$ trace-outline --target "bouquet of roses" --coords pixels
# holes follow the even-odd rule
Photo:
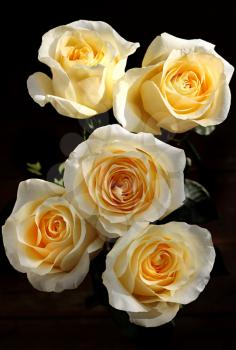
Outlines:
[[[129,313],[130,322],[150,328],[172,321],[181,306],[196,299],[208,282],[215,258],[215,252],[210,233],[207,229],[181,222],[181,217],[175,216],[175,221],[169,220],[171,214],[183,205],[194,183],[189,180],[183,181],[186,158],[184,151],[163,141],[163,134],[167,140],[174,140],[175,134],[186,132],[193,129],[200,134],[208,134],[227,117],[231,102],[229,84],[234,68],[216,53],[212,44],[202,40],[184,40],[165,33],[155,38],[148,48],[141,66],[124,72],[128,56],[135,52],[139,44],[126,41],[107,23],[80,20],[51,30],[43,36],[42,44],[39,50],[39,60],[49,66],[52,74],[51,78],[40,72],[34,73],[27,82],[29,94],[41,107],[50,102],[58,113],[72,118],[101,120],[99,115],[113,108],[114,116],[119,123],[94,128],[74,150],[64,164],[63,186],[40,179],[30,179],[20,183],[14,208],[3,228],[3,241],[8,259],[15,269],[26,274],[30,282],[38,291],[57,292],[78,287],[88,273],[91,259],[105,251],[106,263],[102,278],[108,293],[110,306]]]

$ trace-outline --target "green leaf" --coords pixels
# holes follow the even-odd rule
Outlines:
[[[170,214],[162,220],[156,222],[156,224],[163,224],[172,221],[182,221],[186,222],[190,224],[204,224],[208,222],[217,218],[218,217],[216,209],[208,191],[200,184],[197,182],[186,178],[185,183],[185,190],[186,198],[183,205],[179,208]]]
[[[202,126],[198,126],[194,129],[197,134],[207,136],[211,134],[215,129],[217,127],[213,126],[209,126],[205,127]]]
[[[53,180],[54,183],[60,186],[64,187],[64,184],[63,179],[59,179],[55,178]]]
[[[41,162],[38,162],[34,163],[26,163],[27,167],[27,170],[32,173],[40,176],[42,175],[41,168],[42,170],[42,167],[40,163]]]
[[[189,179],[185,179],[185,194],[186,198],[197,202],[200,202],[206,199],[206,198],[210,198],[210,195],[206,188],[204,187],[199,183],[195,181]]]
[[[58,168],[59,173],[62,174],[64,172],[65,166],[65,162],[64,162],[60,164]]]
[[[90,118],[84,119],[79,119],[79,123],[82,128],[83,132],[83,136],[85,140],[86,140],[89,135],[96,129],[102,126],[109,124],[109,112],[105,112],[105,113],[100,114]]]

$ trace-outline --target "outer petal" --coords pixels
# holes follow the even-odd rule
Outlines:
[[[49,102],[52,104],[59,114],[65,115],[73,118],[84,119],[92,116],[97,114],[97,111],[75,102],[58,96],[53,95],[52,80],[43,73],[37,72],[30,76],[27,81],[27,85],[29,93],[33,100],[37,103],[42,107]]]
[[[93,116],[97,114],[97,111],[94,110],[86,106],[73,101],[68,100],[57,96],[49,96],[51,95],[47,96],[48,102],[50,102],[57,111],[60,114],[65,115],[69,117],[80,119],[85,119]]]
[[[60,292],[66,289],[74,289],[78,287],[82,282],[86,276],[89,270],[89,263],[90,263],[88,254],[84,253],[80,260],[79,264],[71,271],[66,273],[55,273],[43,275],[41,276],[37,274],[30,272],[27,273],[27,276],[31,284],[38,290],[48,292]]]
[[[139,235],[142,230],[146,228],[148,224],[146,223],[136,223],[126,234],[124,239],[119,239],[114,246],[107,256],[106,261],[106,269],[103,275],[103,283],[106,287],[108,291],[109,299],[110,304],[117,309],[122,310],[133,312],[144,312],[149,311],[147,307],[136,300],[122,285],[118,279],[114,271],[114,267],[116,260],[119,255],[129,244],[134,238]]]
[[[205,127],[213,125],[217,125],[221,123],[226,119],[230,109],[231,101],[231,96],[230,89],[227,83],[226,83],[221,87],[220,87],[218,92],[217,93],[217,97],[213,102],[211,107],[208,112],[204,115],[204,118],[196,119],[195,122],[200,125]]]
[[[173,296],[168,298],[168,301],[175,302],[183,304],[187,304],[195,300],[199,295],[205,287],[208,282],[210,277],[210,273],[213,267],[215,259],[215,252],[212,241],[210,232],[206,229],[200,227],[196,225],[189,225],[183,222],[172,222],[161,227],[165,228],[165,229],[176,233],[177,232],[181,233],[183,240],[189,241],[189,245],[191,245],[195,254],[192,258],[196,260],[198,266],[195,274],[189,282],[184,286],[175,292]]]
[[[143,60],[142,65],[144,67],[155,64],[166,58],[173,49],[187,49],[192,48],[197,46],[202,47],[209,51],[214,49],[214,45],[206,41],[199,39],[188,40],[179,38],[174,36],[167,33],[162,33],[161,35],[156,37],[149,46],[147,50]]]
[[[112,45],[115,45],[118,51],[123,58],[135,52],[136,50],[140,45],[139,43],[134,43],[127,41],[123,38],[108,24],[104,22],[100,21],[94,21],[81,20],[70,23],[66,26],[74,28],[76,29],[80,29],[81,28],[95,31],[101,35],[104,40],[112,43]]]
[[[27,276],[29,280],[33,287],[41,291],[50,292],[60,292],[66,289],[74,289],[78,287],[83,281],[87,274],[89,270],[90,260],[90,255],[102,248],[104,241],[99,238],[94,241],[90,243],[85,252],[84,252],[75,268],[69,272],[51,273],[44,275],[39,275],[32,272],[28,272]]]
[[[81,163],[82,159],[87,156],[91,155],[91,151],[89,144],[90,136],[88,140],[81,143],[77,146],[69,156],[65,164],[64,178],[63,178],[67,191],[70,191],[74,189],[75,184],[77,180],[77,176],[80,176],[79,170],[82,170]],[[79,182],[82,181],[80,177]],[[95,151],[98,148],[94,148]]]
[[[217,57],[220,58],[224,66],[224,71],[226,79],[226,81],[229,85],[231,79],[234,72],[234,67],[221,56],[213,49],[212,49],[209,51]]]
[[[29,202],[37,200],[46,198],[50,196],[52,196],[63,195],[65,192],[64,188],[53,183],[49,182],[39,179],[29,179],[25,181],[23,181],[19,184],[15,206],[14,206],[12,214],[16,213],[22,206]]]
[[[41,62],[46,64],[51,68],[55,68],[60,69],[60,64],[54,59],[55,57],[56,47],[59,39],[64,33],[68,31],[68,29],[66,25],[62,25],[64,26],[59,26],[50,30],[43,35],[42,40],[41,46],[40,46],[38,58]]]
[[[13,217],[9,217],[5,224],[2,228],[3,242],[8,259],[13,267],[18,271],[21,272],[26,272],[26,270],[23,266],[22,267],[17,253],[18,245],[17,235],[16,226],[17,226],[15,221]]]
[[[96,129],[90,137],[90,139],[95,141],[99,144],[102,140],[106,144],[112,141],[118,140],[119,142],[124,141],[124,143],[128,144],[134,147],[141,147],[141,149],[146,150],[148,154],[152,154],[154,159],[158,159],[163,167],[168,171],[172,172],[179,171],[183,171],[185,164],[186,158],[183,150],[169,145],[163,142],[156,138],[151,134],[141,132],[137,134],[131,133],[117,124],[109,125]],[[79,153],[75,150],[74,152]],[[78,148],[81,146],[79,144]]]
[[[160,326],[171,321],[176,315],[179,310],[179,304],[175,303],[163,303],[161,304],[165,304],[165,308],[161,308],[161,312],[158,308],[158,306],[147,312],[137,313],[132,312],[128,312],[130,318],[130,322],[134,323],[140,326],[149,327],[155,327]]]
[[[169,115],[169,116],[165,118],[161,119],[161,120],[159,123],[160,128],[162,128],[169,131],[173,133],[182,133],[190,130],[197,126],[197,124],[195,121],[185,120],[181,120],[177,118],[176,118],[170,114]],[[158,116],[159,115],[155,116],[158,117]]]
[[[158,161],[168,174],[169,183],[169,187],[171,192],[171,202],[167,210],[162,217],[162,218],[167,215],[174,210],[181,206],[185,199],[184,186],[184,176],[183,172],[186,164],[186,159],[184,151],[180,149],[171,146],[155,138],[149,134],[143,134],[143,147],[149,154],[153,155],[153,158],[158,160]],[[155,143],[156,147],[153,146]]]
[[[112,270],[106,270],[103,275],[103,283],[106,287],[108,291],[110,305],[111,305],[117,309],[126,311],[137,312],[144,312],[148,311],[148,308],[144,305],[140,303],[124,288],[115,275]]]
[[[100,232],[104,235],[109,238],[117,238],[117,236],[121,236],[126,232],[129,230],[130,226],[124,219],[124,223],[112,223],[108,220],[103,217],[99,217],[99,221],[101,226],[104,228],[102,232],[100,227]],[[97,225],[97,229],[99,230],[99,228]]]
[[[37,72],[30,76],[27,80],[27,86],[29,94],[35,102],[39,104],[43,108],[48,101],[46,96],[51,95],[53,94],[53,90],[52,81],[46,74],[39,72]]]
[[[68,29],[66,26],[60,26],[55,28],[44,34],[42,38],[42,42],[40,47],[38,57],[39,61],[49,66],[51,69],[53,75],[52,86],[52,92],[48,94],[50,94],[59,96],[63,96],[71,100],[76,100],[76,95],[73,86],[69,77],[59,62],[55,59],[57,43],[60,38]]]
[[[152,70],[152,68],[148,68],[144,69],[140,68],[136,68],[128,71],[117,83],[114,88],[113,93],[114,98],[113,107],[114,115],[116,118],[122,125],[124,127],[130,131],[137,132],[141,131],[150,132],[154,134],[160,134],[160,128],[157,121],[152,118],[151,116],[140,111],[137,106],[131,104],[128,99],[128,94],[131,87],[141,78]]]
[[[152,117],[158,127],[166,129],[172,132],[184,132],[196,126],[196,123],[189,120],[178,120],[177,118],[173,117],[171,109],[166,105],[166,101],[163,97],[159,88],[152,80],[146,80],[142,85],[140,91],[142,99],[143,106],[146,112],[150,114],[150,119],[152,115]]]

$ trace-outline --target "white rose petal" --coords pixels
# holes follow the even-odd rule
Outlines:
[[[145,133],[133,134],[118,125],[109,125],[95,130],[86,141],[80,144],[70,155],[65,165],[64,181],[66,189],[70,194],[71,201],[79,208],[82,215],[98,229],[105,236],[112,238],[122,235],[137,221],[146,222],[154,221],[167,215],[172,211],[181,206],[185,198],[184,193],[184,186],[183,171],[186,161],[184,151],[168,145],[155,138],[150,134]]]
[[[3,237],[3,241],[8,259],[15,269],[21,272],[27,273],[28,279],[35,288],[42,291],[51,291],[60,292],[65,289],[69,289],[76,288],[83,280],[87,274],[89,269],[90,258],[103,246],[103,241],[97,233],[97,231],[84,221],[76,209],[72,206],[63,188],[52,183],[36,179],[31,179],[20,183],[18,190],[16,203],[12,213],[6,222],[2,229]]]
[[[137,132],[146,131],[156,134],[160,134],[160,128],[175,133],[185,132],[199,125],[204,127],[217,125],[225,120],[229,112],[231,101],[229,85],[234,69],[231,65],[216,52],[213,44],[199,39],[189,40],[180,39],[166,33],[155,38],[148,48],[143,60],[142,68],[128,70],[124,76],[117,82],[114,92],[114,114],[117,120],[128,130]]]
[[[106,269],[103,275],[103,282],[108,291],[110,305],[117,309],[128,312],[131,322],[147,327],[155,327],[171,321],[179,310],[180,304],[188,304],[197,298],[208,282],[215,258],[215,253],[209,231],[200,227],[180,222],[171,222],[164,225],[148,225],[136,223],[130,230],[117,241],[107,256],[106,263]]]
[[[39,61],[49,66],[52,73],[52,80],[43,73],[38,72],[30,76],[27,82],[27,85],[30,96],[42,107],[48,102],[52,104],[59,114],[79,119],[88,118],[99,113],[105,112],[112,107],[113,99],[113,87],[116,81],[123,76],[128,56],[135,52],[139,45],[138,43],[131,43],[122,38],[111,26],[104,22],[88,21],[81,20],[63,26],[57,27],[44,34],[38,57]]]

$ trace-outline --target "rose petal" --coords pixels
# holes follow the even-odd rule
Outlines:
[[[229,112],[231,103],[231,95],[229,86],[228,86],[226,82],[222,87],[220,87],[218,92],[217,93],[217,97],[212,103],[212,107],[208,110],[203,118],[196,119],[195,122],[200,125],[205,127],[213,125],[217,125],[223,122],[226,118]]]
[[[186,304],[194,300],[204,288],[208,281],[214,263],[215,255],[210,233],[201,227],[180,222],[171,222],[164,225],[140,225],[137,223],[124,235],[117,241],[107,256],[106,263],[106,269],[103,275],[103,282],[107,288],[109,296],[109,301],[112,306],[118,309],[128,312],[131,321],[141,326],[152,327],[169,322],[176,314],[179,309],[180,303]],[[168,278],[163,279],[164,275],[164,270],[159,270],[160,266],[160,260],[172,257],[167,252],[173,255],[171,265],[164,263],[164,269],[169,266],[166,272]],[[159,250],[161,255],[156,256],[156,261],[152,255]],[[144,311],[138,311],[142,306]],[[176,271],[174,277],[170,275]],[[157,268],[160,272],[153,271]],[[153,264],[157,264],[154,270]]]
[[[214,45],[206,41],[200,39],[196,39],[188,40],[179,38],[174,36],[167,33],[162,33],[161,35],[156,37],[149,46],[147,50],[143,60],[142,65],[144,67],[155,64],[166,58],[173,49],[181,50],[182,49],[190,49],[196,47],[202,47],[209,51],[210,50],[214,50]]]
[[[65,191],[62,187],[50,182],[45,181],[40,179],[29,179],[25,181],[22,181],[19,185],[17,193],[17,197],[15,205],[12,214],[16,213],[19,209],[27,203],[36,200],[45,198],[51,195],[61,195],[65,193]]]
[[[114,96],[113,109],[114,115],[116,118],[122,125],[124,127],[130,131],[137,132],[141,131],[154,133],[155,134],[160,134],[160,129],[157,122],[150,116],[146,115],[144,116],[138,109],[138,107],[131,104],[128,99],[128,95],[130,87],[138,81],[145,73],[149,73],[150,68],[145,69],[135,68],[137,69],[132,69],[127,72],[124,77],[119,80],[115,86],[113,96]]]
[[[210,233],[209,231],[196,225],[190,225],[183,223],[172,222],[166,225],[166,230],[174,232],[179,232],[182,236],[184,240],[188,240],[194,248],[195,252],[195,259],[197,263],[197,269],[195,274],[187,284],[179,289],[175,293],[172,297],[168,297],[166,300],[170,302],[176,302],[182,304],[186,304],[191,302],[195,300],[199,295],[205,287],[208,282],[210,277],[210,273],[213,267],[215,259],[215,253]]]
[[[30,95],[34,100],[37,103],[42,107],[49,102],[52,104],[59,114],[65,115],[74,118],[82,119],[90,117],[98,113],[96,111],[85,106],[70,100],[60,97],[53,95],[52,86],[52,81],[44,74],[39,72],[32,75],[28,78],[27,84],[28,90]]]
[[[117,51],[120,53],[121,57],[125,57],[135,52],[136,50],[140,45],[139,43],[135,43],[129,42],[127,41],[123,38],[108,24],[104,22],[100,21],[95,21],[79,20],[68,24],[68,27],[71,27],[77,29],[83,28],[85,29],[92,30],[100,34],[104,40],[108,41],[113,43],[113,45],[116,45]]]
[[[33,287],[40,291],[49,292],[60,292],[66,289],[74,289],[78,287],[82,282],[86,276],[89,270],[89,256],[86,251],[81,258],[79,263],[72,271],[68,272],[61,273],[49,274],[43,276],[30,272],[26,273],[28,278]]]
[[[175,303],[165,303],[165,308],[161,313],[158,309],[158,307],[147,312],[140,313],[138,312],[136,313],[128,312],[130,318],[130,322],[134,323],[140,326],[149,327],[155,327],[160,326],[169,322],[174,319],[174,318],[179,310],[179,304]]]

